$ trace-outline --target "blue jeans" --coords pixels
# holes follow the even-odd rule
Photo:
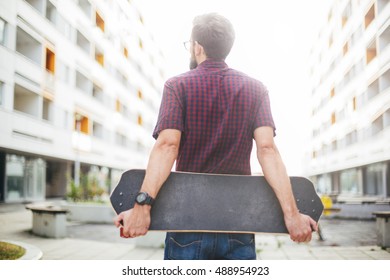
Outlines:
[[[166,260],[201,260],[214,259],[237,260],[256,260],[255,239],[254,234],[212,233],[183,233],[171,232],[166,234],[164,258]]]

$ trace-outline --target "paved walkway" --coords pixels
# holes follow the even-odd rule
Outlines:
[[[32,220],[32,215],[30,211],[24,209],[22,205],[6,208],[0,205],[0,240],[12,240],[30,244],[39,248],[43,253],[42,259],[49,260],[63,259],[82,260],[97,260],[101,259],[126,260],[161,260],[163,256],[163,236],[158,234],[151,234],[143,240],[122,239],[118,235],[118,230],[112,225],[106,225],[67,223],[67,237],[62,239],[42,238],[31,234]],[[258,259],[275,260],[285,260],[289,259],[300,260],[361,260],[370,260],[374,259],[381,260],[390,260],[390,250],[384,250],[376,246],[375,221],[354,221],[325,219],[321,221],[326,241],[320,242],[314,234],[314,240],[308,244],[295,244],[285,235],[274,235],[264,234],[256,236],[256,246],[258,254]],[[154,238],[153,244],[157,244],[154,248],[142,246],[148,243],[148,238]]]

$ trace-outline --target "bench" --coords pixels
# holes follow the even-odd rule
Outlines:
[[[40,236],[52,238],[62,238],[66,237],[66,214],[68,210],[61,208],[63,207],[44,204],[27,204],[25,209],[31,210],[33,215],[32,222],[32,230],[33,234]]]
[[[381,211],[377,212],[373,212],[373,216],[374,214],[376,218],[377,240],[377,245],[384,249],[385,248],[389,248],[390,246],[390,211]]]

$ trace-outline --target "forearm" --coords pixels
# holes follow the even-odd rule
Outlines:
[[[179,142],[174,142],[166,141],[167,139],[163,136],[158,138],[151,152],[148,163],[145,176],[143,183],[141,187],[141,191],[145,191],[150,195],[155,198],[157,195],[161,187],[168,177],[172,169],[174,163],[177,157],[179,148]]]
[[[262,167],[263,172],[265,177],[267,181],[271,186],[274,191],[279,202],[281,206],[285,217],[289,218],[299,213],[295,201],[292,191],[291,183],[286,171],[284,164],[277,148],[274,144],[273,146],[264,148],[258,150],[257,154],[259,162]]]

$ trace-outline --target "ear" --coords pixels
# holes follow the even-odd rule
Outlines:
[[[204,49],[197,41],[195,41],[194,48],[195,57],[196,56],[200,56],[205,54]]]

